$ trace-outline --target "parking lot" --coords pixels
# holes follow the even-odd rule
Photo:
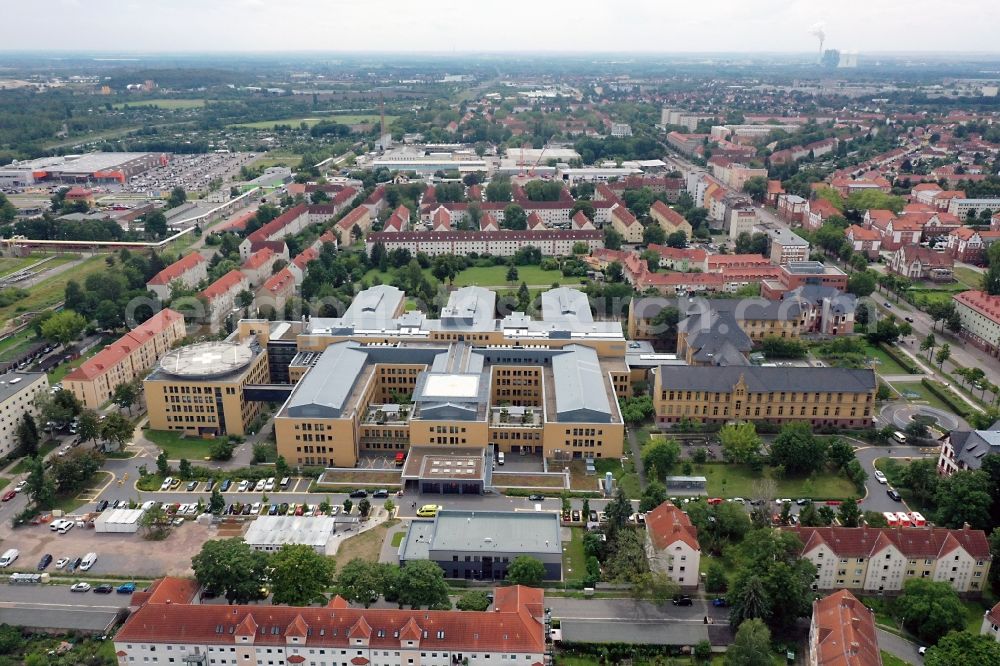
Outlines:
[[[224,182],[239,172],[241,167],[249,164],[258,157],[258,153],[209,153],[188,155],[180,154],[171,154],[169,163],[164,166],[154,168],[132,178],[121,190],[125,192],[159,192],[179,186],[189,193],[204,191],[212,181],[218,179]]]

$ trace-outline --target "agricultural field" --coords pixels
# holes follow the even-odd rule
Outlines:
[[[134,101],[117,103],[112,106],[116,109],[121,109],[125,107],[154,107],[167,110],[182,110],[196,108],[200,108],[206,105],[206,100],[200,99],[152,99],[148,100],[138,100]]]

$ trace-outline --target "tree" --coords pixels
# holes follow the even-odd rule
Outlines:
[[[17,426],[17,438],[20,451],[23,455],[29,456],[33,456],[37,455],[40,439],[35,421],[31,413],[25,412]]]
[[[67,344],[77,339],[86,327],[87,321],[83,316],[73,310],[67,309],[47,317],[41,326],[42,336],[52,342],[60,344]]]
[[[632,507],[622,488],[618,486],[614,498],[605,506],[606,526],[606,533],[613,535],[618,529],[627,525],[629,519],[632,513]]]
[[[633,597],[639,600],[647,600],[657,605],[664,605],[680,592],[680,587],[664,572],[645,572],[636,576],[632,582],[632,591]]]
[[[51,461],[49,472],[54,482],[62,494],[74,494],[84,489],[91,481],[93,476],[100,468],[104,461],[104,457],[92,450],[77,450],[68,455],[55,458]]]
[[[742,189],[744,193],[748,194],[758,204],[763,202],[767,192],[767,179],[763,176],[754,176],[745,181]]]
[[[928,333],[928,334],[921,343],[920,350],[928,352],[927,357],[929,362],[930,361],[933,350],[936,346],[936,339],[933,333]]]
[[[675,439],[660,439],[649,444],[642,450],[642,461],[645,468],[653,473],[654,478],[665,478],[680,456],[680,446]]]
[[[988,268],[982,280],[982,289],[989,294],[994,295],[1000,294],[1000,246],[993,244],[989,248],[987,254],[987,262]]]
[[[279,479],[282,478],[290,476],[290,469],[284,457],[279,455],[276,459],[275,464],[275,474]]]
[[[135,403],[139,396],[139,390],[135,383],[131,382],[124,382],[116,386],[112,394],[112,402],[116,405],[122,408],[127,408],[131,415],[131,408]]]
[[[976,635],[966,631],[952,631],[946,635],[935,645],[928,650],[923,660],[924,666],[964,666],[974,664],[1000,664],[1000,644],[989,635]]]
[[[546,571],[543,563],[538,559],[528,556],[517,556],[510,564],[507,570],[506,579],[510,584],[534,587],[539,587],[545,578]]]
[[[362,499],[358,505],[360,517],[363,519],[367,518],[369,514],[371,509],[371,505],[370,501],[366,499]]]
[[[189,460],[182,458],[179,462],[178,474],[182,480],[186,480],[190,479],[193,473],[193,468]]]
[[[86,442],[96,440],[100,434],[100,427],[101,423],[97,415],[93,410],[86,409],[79,415],[78,430],[78,435],[81,442]]]
[[[943,343],[936,354],[934,359],[939,363],[939,367],[943,369],[943,363],[951,357],[950,346],[948,343]]]
[[[663,245],[666,241],[667,237],[664,229],[658,224],[653,223],[646,226],[643,230],[643,243],[647,245],[652,244]]]
[[[343,505],[343,509],[345,514],[349,514],[353,507],[353,503],[350,498],[345,498]]]
[[[827,454],[829,459],[838,469],[845,470],[851,461],[856,459],[854,448],[849,442],[839,438],[834,438],[829,444]]]
[[[268,558],[269,577],[270,587],[273,592],[273,603],[297,606],[306,606],[316,602],[325,602],[324,592],[332,584],[334,569],[333,561],[325,556],[318,553],[310,546],[301,544],[286,545]]]
[[[456,609],[464,611],[485,611],[490,607],[490,602],[485,592],[473,590],[464,593],[458,600],[456,604]]]
[[[241,308],[247,308],[254,302],[254,295],[252,291],[245,289],[236,294],[236,305]]]
[[[161,477],[165,477],[169,475],[170,469],[165,451],[161,450],[156,459],[157,472]]]
[[[119,449],[123,448],[127,442],[131,440],[134,430],[133,424],[127,419],[116,412],[112,412],[99,424],[99,435],[101,439]]]
[[[219,540],[211,540],[204,543],[200,552],[192,558],[192,566],[197,580],[201,585],[224,595],[230,604],[244,604],[259,597],[266,580],[268,561],[266,554],[255,550],[240,538]]]
[[[166,217],[162,211],[158,210],[154,210],[143,217],[143,227],[147,235],[151,238],[162,238],[166,236],[168,232],[168,225]]]
[[[339,594],[349,601],[356,603],[363,603],[366,608],[373,602],[373,591],[376,595],[383,590],[383,581],[377,566],[375,563],[355,558],[342,567],[337,576],[337,589]]]
[[[709,563],[706,571],[705,586],[706,592],[713,593],[721,593],[725,592],[728,586],[728,580],[725,567],[720,561],[712,559]]]
[[[26,481],[27,494],[36,507],[43,510],[51,508],[55,500],[55,486],[51,478],[46,474],[43,462],[38,456],[28,460],[28,475]]]
[[[876,277],[874,271],[865,270],[863,271],[857,271],[852,274],[848,280],[848,285],[847,289],[848,293],[861,297],[868,296],[875,291],[876,283]]]
[[[895,602],[895,611],[898,617],[903,618],[903,625],[923,640],[934,644],[951,630],[963,630],[965,622],[964,607],[956,592],[948,582],[937,582],[926,579],[916,578],[905,581],[902,594]]]
[[[604,226],[604,244],[607,249],[620,250],[624,241],[624,237],[610,226]]]
[[[187,198],[186,192],[182,186],[175,186],[171,191],[166,201],[168,208],[174,208],[181,205],[186,202]]]
[[[511,264],[506,273],[506,281],[511,284],[516,283],[519,277],[517,268]]]
[[[443,570],[434,562],[427,560],[410,561],[400,569],[398,596],[398,600],[400,604],[410,605],[414,609],[421,607],[434,608],[450,608],[450,603],[448,597],[448,588],[445,582]]]
[[[935,502],[937,509],[935,516],[936,523],[944,527],[959,529],[967,522],[974,529],[990,529],[990,510],[992,503],[990,492],[991,485],[989,477],[981,470],[966,470],[957,472],[939,480],[935,494]]]
[[[215,461],[223,461],[230,460],[235,449],[235,444],[232,439],[226,436],[221,436],[213,440],[209,448],[209,457]]]
[[[224,498],[219,490],[218,486],[214,486],[211,493],[208,508],[209,506],[209,512],[215,515],[220,515],[225,508],[226,504]]]
[[[524,210],[520,205],[514,204],[510,204],[504,209],[503,220],[500,226],[505,229],[516,230],[525,230],[527,227],[527,216]]]
[[[782,465],[789,474],[806,474],[820,469],[826,460],[827,446],[825,442],[814,435],[810,425],[803,422],[795,422],[784,425],[771,446],[771,461],[773,465]]]
[[[139,521],[139,526],[143,532],[144,539],[157,541],[161,540],[167,537],[171,531],[172,520],[160,504],[156,504],[141,515]]]
[[[793,533],[765,530],[752,530],[739,546],[736,571],[727,598],[731,604],[730,621],[736,625],[755,617],[764,620],[772,630],[785,630],[794,625],[798,618],[811,614],[812,594],[811,588],[817,568],[809,561],[801,557],[802,542]]]
[[[643,489],[639,509],[640,512],[647,512],[661,505],[667,498],[665,485],[657,480],[653,480],[648,483],[647,487]]]
[[[761,439],[757,434],[754,424],[750,422],[729,424],[720,429],[719,436],[723,449],[723,453],[727,460],[737,463],[747,463],[755,459],[759,456],[761,445]]]
[[[759,619],[751,619],[742,623],[736,633],[733,644],[728,647],[724,659],[725,666],[772,666],[773,660],[771,653],[771,635],[767,626]]]
[[[856,500],[852,499],[848,499],[841,504],[839,508],[839,519],[843,526],[848,527],[856,527],[860,526],[861,520],[861,511]]]

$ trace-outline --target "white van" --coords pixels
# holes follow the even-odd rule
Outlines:
[[[5,568],[11,565],[19,556],[19,550],[11,548],[4,552],[2,556],[0,556],[0,567]]]
[[[899,431],[895,431],[892,435],[892,439],[901,444],[906,444],[907,438],[905,434]]]
[[[85,555],[80,564],[79,569],[82,570],[89,570],[94,564],[97,560],[98,556],[95,552],[90,552]]]
[[[502,452],[498,452],[497,461],[499,465],[504,465],[505,461],[505,456],[504,452],[500,451]]]

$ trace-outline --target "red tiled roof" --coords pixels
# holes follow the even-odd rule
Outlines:
[[[863,241],[872,241],[879,240],[881,237],[878,232],[872,229],[867,229],[855,224],[847,228],[846,236],[851,237],[856,240]]]
[[[271,261],[275,254],[270,248],[264,248],[253,253],[242,265],[241,268],[245,270],[255,270],[265,265],[270,261]]]
[[[818,666],[882,666],[873,613],[847,590],[841,590],[814,602],[812,623],[816,626],[816,653],[811,656]]]
[[[148,590],[149,596],[145,603],[171,603],[186,604],[192,602],[200,587],[195,580],[172,577],[165,577],[154,582]]]
[[[209,300],[211,300],[229,291],[242,283],[246,282],[246,278],[239,270],[233,269],[203,290],[200,295]]]
[[[256,210],[252,210],[244,213],[238,217],[236,217],[227,222],[212,229],[212,233],[220,233],[224,231],[241,231],[246,228],[247,224],[256,214]]]
[[[638,222],[634,215],[623,205],[616,206],[618,207],[613,208],[611,214],[619,220],[626,228],[638,223]]]
[[[545,224],[541,217],[535,212],[533,212],[528,215],[527,220],[527,228],[534,230],[547,228]]]
[[[771,264],[770,259],[758,254],[716,254],[707,256],[707,265],[709,270],[718,269],[736,265],[745,266],[767,266]]]
[[[290,285],[294,286],[295,280],[293,275],[289,269],[285,267],[271,277],[262,285],[262,289],[274,294],[280,293],[286,290]]]
[[[344,229],[349,229],[356,223],[370,213],[364,204],[353,209],[343,218],[336,225]]]
[[[705,250],[698,248],[676,248],[650,243],[648,249],[654,251],[662,257],[667,259],[682,260],[686,259],[698,263],[704,262],[708,256]]]
[[[170,309],[164,309],[139,326],[124,335],[118,340],[105,348],[66,375],[64,379],[84,381],[90,380],[102,374],[119,363],[142,343],[165,329],[176,321],[184,319],[182,315]]]
[[[246,238],[252,242],[269,240],[282,229],[296,220],[301,216],[308,213],[308,207],[304,204],[299,204],[290,209],[252,233]]]
[[[905,555],[912,558],[937,558],[961,546],[973,557],[980,559],[990,559],[990,550],[986,535],[982,530],[951,530],[943,528],[925,527],[896,528],[804,527],[785,528],[797,534],[805,545],[803,551],[808,552],[824,542],[838,556],[857,557],[870,557],[892,544]]]
[[[311,247],[307,248],[293,259],[292,262],[295,266],[304,271],[309,262],[319,257],[319,251],[316,249]]]
[[[189,270],[206,261],[203,255],[196,251],[189,254],[166,267],[150,279],[146,285],[168,285]]]
[[[367,637],[369,649],[399,649],[401,637],[394,632],[415,632],[421,650],[428,649],[512,653],[540,653],[544,651],[544,628],[539,619],[543,611],[544,599],[542,590],[513,586],[496,589],[495,612],[376,609],[351,608],[338,596],[326,607],[312,607],[219,605],[147,603],[138,608],[125,622],[115,638],[118,643],[160,643],[210,645],[234,645],[237,636],[252,635],[256,646],[285,646],[289,635],[300,636],[304,625],[306,636],[302,647],[348,647],[352,638]]]
[[[986,614],[986,617],[990,620],[992,624],[1000,625],[1000,603],[998,603],[990,609]]]
[[[681,541],[696,550],[701,550],[697,537],[697,529],[692,524],[687,514],[679,509],[671,501],[666,501],[654,509],[646,513],[645,517],[647,529],[653,543],[657,550],[664,550],[677,541]]]
[[[651,207],[651,213],[654,212],[661,216],[674,227],[678,227],[686,223],[685,218],[660,200],[656,200]]]
[[[572,217],[573,228],[578,229],[589,228],[593,228],[593,223],[582,210],[578,210],[576,214]]]
[[[495,218],[492,213],[485,212],[480,219],[480,231],[499,231],[499,226]]]
[[[561,240],[592,240],[603,239],[603,232],[599,230],[559,230],[548,229],[536,231],[530,230],[515,231],[511,230],[489,231],[416,231],[392,233],[374,233],[368,235],[368,242],[425,242],[448,241],[477,240],[498,241],[502,240],[519,241],[527,241],[548,239]]]

